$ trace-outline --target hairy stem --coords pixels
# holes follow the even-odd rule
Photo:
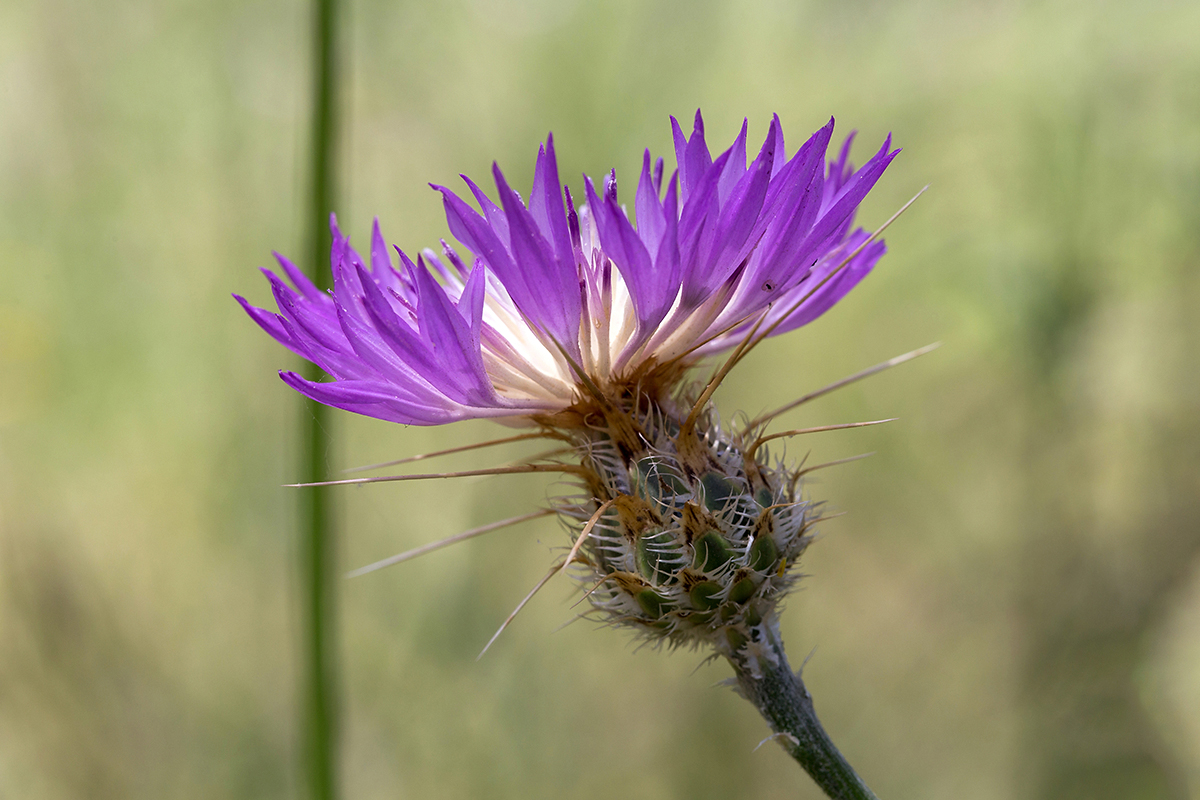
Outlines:
[[[736,657],[730,658],[742,693],[755,705],[777,735],[779,742],[800,764],[828,797],[838,800],[878,800],[833,744],[817,717],[811,697],[798,673],[793,672],[789,664],[776,625],[768,624],[758,629],[766,633],[766,644],[775,659],[773,664],[766,658],[757,658],[758,670],[752,670],[747,662]]]

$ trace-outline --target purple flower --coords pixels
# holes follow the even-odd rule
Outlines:
[[[475,258],[467,260],[443,240],[441,255],[425,249],[415,262],[402,251],[389,252],[376,221],[371,241],[370,269],[333,222],[333,293],[322,293],[286,257],[275,256],[294,288],[266,269],[280,313],[257,308],[235,295],[251,317],[280,343],[325,370],[335,381],[313,383],[285,370],[283,380],[310,399],[347,410],[400,423],[430,425],[468,418],[551,415],[577,405],[584,396],[582,373],[605,392],[634,384],[672,388],[686,368],[704,356],[738,345],[754,325],[775,335],[812,322],[856,285],[886,251],[883,243],[852,227],[857,207],[897,153],[889,140],[857,171],[847,161],[852,134],[832,161],[825,161],[834,120],[813,134],[789,160],[777,116],[758,154],[747,166],[746,123],[730,149],[712,159],[698,111],[690,139],[672,117],[677,167],[664,184],[664,162],[645,153],[632,214],[618,200],[614,172],[598,188],[587,178],[581,206],[559,180],[552,136],[540,147],[528,203],[510,188],[498,167],[492,167],[500,204],[463,176],[480,210],[439,185],[451,233]]]

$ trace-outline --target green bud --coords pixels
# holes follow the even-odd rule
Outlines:
[[[636,465],[638,475],[648,495],[657,499],[688,494],[690,491],[686,484],[671,470],[662,466],[661,459],[656,457],[648,457],[638,460]]]
[[[760,612],[754,604],[747,607],[747,608],[743,617],[747,625],[753,627],[759,625],[762,621],[762,617]]]
[[[650,589],[646,589],[639,592],[635,595],[635,600],[645,613],[652,618],[657,619],[668,609],[669,605],[665,599],[657,593]]]
[[[694,585],[689,592],[689,598],[695,608],[702,610],[710,610],[717,607],[721,601],[714,596],[719,594],[722,588],[719,584],[713,581],[703,581]]]
[[[637,543],[636,559],[640,573],[645,577],[656,583],[674,580],[674,573],[683,562],[682,552],[671,534],[665,530],[641,536]]]
[[[733,482],[717,472],[707,472],[700,478],[705,494],[705,504],[710,511],[717,511],[724,508],[730,497],[737,493],[737,489]]]
[[[695,560],[694,565],[706,572],[713,572],[729,561],[733,556],[733,552],[726,540],[718,531],[710,530],[697,539],[694,544],[695,552]]]
[[[774,570],[778,557],[778,551],[772,537],[768,534],[764,534],[756,539],[751,546],[749,556],[749,566],[754,570],[760,572],[768,572]]]
[[[750,599],[754,594],[757,588],[755,580],[752,576],[747,576],[735,582],[730,592],[729,599],[735,603],[743,603]]]
[[[764,486],[757,491],[755,495],[755,499],[760,506],[764,508],[771,506],[774,502],[774,498],[769,488]]]

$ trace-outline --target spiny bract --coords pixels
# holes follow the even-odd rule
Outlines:
[[[581,495],[559,498],[555,509],[570,522],[575,541],[584,529],[589,533],[576,555],[577,575],[588,586],[590,603],[615,623],[631,627],[651,640],[665,640],[674,645],[710,646],[719,653],[754,663],[762,654],[754,644],[762,640],[760,625],[772,623],[776,605],[796,579],[794,568],[810,539],[808,532],[815,519],[815,507],[800,497],[799,470],[767,465],[764,447],[748,455],[747,434],[731,438],[722,431],[711,409],[702,415],[693,433],[683,430],[687,408],[675,400],[608,412],[626,417],[617,426],[603,420],[574,434],[585,481]],[[634,429],[635,437],[623,445],[612,436],[621,427]],[[689,446],[679,437],[695,437]]]

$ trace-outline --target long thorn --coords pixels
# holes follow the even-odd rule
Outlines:
[[[613,574],[607,574],[598,581],[578,600],[569,607],[573,608],[586,599],[592,594],[599,589],[600,586],[611,578]]]
[[[550,458],[575,452],[575,448],[569,447],[567,448],[561,448],[547,451],[511,462],[512,465],[534,463]]]
[[[614,504],[615,500],[608,500],[603,503],[591,517],[585,525],[580,534],[577,538],[563,564],[561,571],[565,571],[573,561],[580,548],[591,532],[605,511]]]
[[[531,464],[485,469],[442,473],[420,474],[349,479],[312,483],[284,484],[284,488],[303,488],[316,486],[355,485],[375,483],[465,477],[473,477],[487,475],[514,474],[542,472],[561,472],[583,474],[584,470],[580,466],[561,464]]]
[[[791,307],[755,338],[744,347],[740,348],[735,360],[735,365],[756,346],[767,338],[810,298],[839,273],[871,243],[875,240],[928,189],[927,185],[919,191],[866,239],[848,255],[832,270],[805,294],[794,302]],[[753,331],[748,338],[753,335]]]
[[[354,473],[419,461],[436,457],[514,442],[539,438],[550,438],[544,433],[530,433],[438,451],[418,455],[391,461],[345,469],[343,473]]]
[[[720,657],[719,653],[713,653],[708,656],[699,663],[688,676],[693,676],[703,667],[707,665],[707,664],[716,660]],[[723,684],[725,681],[720,681],[716,684],[714,686]]]
[[[847,264],[882,233],[928,189],[927,184],[909,200],[836,267],[818,286],[794,303],[791,309],[775,323],[756,341],[749,345],[751,349],[764,339],[818,289]],[[698,341],[682,353],[671,358],[665,363],[669,364],[677,362],[748,321],[754,315],[751,313]],[[741,354],[736,359],[735,364],[741,360]],[[746,343],[745,338],[742,344]]]
[[[786,431],[758,437],[747,449],[745,455],[746,459],[753,459],[758,448],[765,443],[772,440],[794,436],[820,432],[866,427],[896,421],[898,417],[878,420],[821,426]]]
[[[768,337],[811,297],[838,274],[908,208],[929,186],[925,186],[822,279],[801,297],[796,300],[790,308],[760,334],[757,332],[771,310],[770,306],[763,310],[759,318],[707,384],[681,427],[681,431],[690,431],[704,404],[708,402],[715,390],[729,373],[751,350]]]
[[[803,303],[862,252],[867,246],[873,242],[911,206],[930,187],[926,185],[904,204],[866,239],[839,263],[822,281],[803,297],[796,301],[793,306],[765,331],[751,347],[767,337]]]
[[[401,563],[459,542],[463,541],[522,522],[554,514],[554,510],[544,509],[536,512],[491,523],[412,549],[346,573],[345,578],[353,578],[396,564]]]
[[[795,478],[803,475],[817,470],[835,466],[867,458],[875,454],[874,452],[870,452],[815,465],[801,470],[795,474]]]
[[[517,615],[532,598],[560,569],[562,565],[554,565],[538,583],[533,588],[509,615],[482,650],[476,660],[481,659],[486,652]]]
[[[700,412],[724,379],[738,362],[740,355],[767,316],[768,308],[762,312],[747,336],[742,340],[734,351],[714,374],[693,406],[683,424],[680,430],[690,430],[695,424]]]
[[[581,619],[585,619],[588,614],[593,613],[594,610],[590,609],[589,610],[575,615],[559,625],[552,630],[551,633],[556,633],[562,630]]]
[[[899,365],[928,353],[940,347],[940,341],[931,344],[885,361],[835,382],[803,396],[768,413],[763,414],[748,423],[746,428],[751,430],[790,410],[838,389],[895,366]]]

